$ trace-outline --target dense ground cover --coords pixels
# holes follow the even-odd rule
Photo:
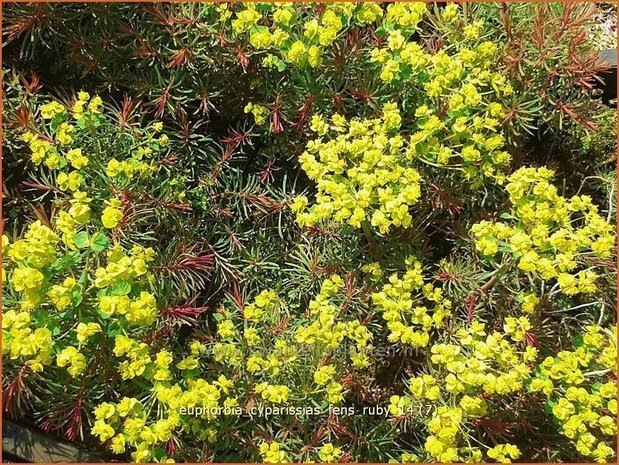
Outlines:
[[[448,4],[401,3],[109,4],[6,4],[4,8],[3,95],[3,413],[122,460],[213,462],[349,462],[612,461],[616,459],[616,110],[599,100],[599,75],[608,69],[598,58],[601,30],[592,33],[591,22],[613,14],[590,3]]]

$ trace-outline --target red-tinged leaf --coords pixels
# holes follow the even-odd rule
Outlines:
[[[177,68],[182,66],[187,63],[192,53],[191,49],[188,47],[184,47],[171,56],[166,65],[166,68]]]
[[[284,130],[282,122],[281,105],[281,95],[278,93],[273,104],[273,109],[271,113],[271,117],[273,132],[277,134],[283,132]]]
[[[312,111],[313,105],[313,97],[310,93],[305,99],[305,100],[299,111],[299,116],[298,114],[297,122],[293,125],[297,131],[302,131],[306,123],[309,119],[309,117]]]
[[[528,345],[535,347],[539,347],[539,342],[537,338],[534,334],[529,332],[525,332],[525,340]]]
[[[470,296],[467,302],[467,323],[469,324],[471,323],[475,313],[475,307],[477,303],[479,297],[477,294]]]
[[[176,306],[166,308],[162,313],[165,318],[171,320],[181,320],[193,325],[197,324],[197,318],[204,313],[208,311],[208,307],[205,306],[201,307]]]
[[[32,407],[30,401],[32,394],[30,390],[24,381],[27,376],[29,368],[27,364],[24,364],[20,369],[13,380],[9,382],[3,392],[2,400],[3,406],[3,411],[9,418],[15,418],[20,414]]]
[[[241,46],[239,44],[236,49],[236,55],[240,65],[241,65],[244,71],[245,71],[249,64],[249,58],[248,56]]]

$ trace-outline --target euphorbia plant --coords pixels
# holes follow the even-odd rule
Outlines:
[[[6,5],[5,69],[3,192],[4,411],[67,438],[131,461],[401,462],[611,460],[616,409],[614,306],[614,183],[611,171],[615,114],[608,110],[595,117],[592,83],[600,67],[586,30],[588,6],[480,3],[436,5],[413,3],[70,4]],[[595,137],[588,116],[604,123]]]

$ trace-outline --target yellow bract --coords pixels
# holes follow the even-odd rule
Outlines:
[[[46,328],[32,328],[30,313],[25,311],[17,312],[11,309],[3,311],[2,321],[3,337],[3,355],[8,354],[11,359],[21,358],[34,372],[38,372],[42,371],[44,365],[50,365],[52,361],[53,340],[51,331]]]
[[[372,299],[378,310],[382,312],[383,319],[387,321],[390,342],[397,342],[419,348],[427,346],[430,339],[429,330],[443,328],[451,314],[451,300],[442,298],[442,290],[424,282],[421,263],[412,257],[407,260],[407,270],[401,279],[396,273],[389,277],[388,283],[384,285],[381,291],[373,294]],[[431,314],[428,306],[433,307]]]
[[[285,452],[280,449],[280,445],[275,442],[267,443],[265,442],[260,445],[260,452],[263,458],[265,463],[288,463],[288,460],[286,458]]]
[[[541,392],[547,397],[553,416],[560,422],[562,433],[573,441],[579,453],[603,464],[616,454],[610,445],[617,434],[616,421],[616,398],[617,394],[616,365],[617,348],[616,343],[616,330],[605,330],[595,324],[587,327],[582,337],[582,343],[572,351],[561,351],[554,357],[548,357],[540,364],[539,369],[529,386],[530,391]],[[592,375],[608,381],[594,383],[589,379]]]
[[[312,225],[328,219],[358,227],[368,221],[382,233],[386,233],[392,226],[409,227],[412,219],[408,208],[418,202],[420,195],[420,176],[416,169],[412,168],[401,150],[405,140],[397,133],[401,120],[400,113],[394,104],[386,104],[381,117],[373,120],[356,120],[348,121],[340,115],[333,115],[330,124],[316,116],[312,121],[312,129],[321,136],[330,131],[334,136],[329,140],[317,139],[308,143],[307,150],[300,158],[302,168],[312,180],[316,181],[318,190],[316,205],[311,206],[307,212],[303,211],[308,199],[301,197],[292,204],[300,225]]]
[[[600,216],[596,207],[589,196],[575,196],[569,199],[560,196],[551,182],[554,175],[553,171],[543,168],[521,168],[510,176],[506,188],[513,206],[505,221],[496,222],[482,221],[471,227],[477,249],[485,255],[493,257],[499,253],[506,254],[516,260],[520,270],[537,275],[544,281],[555,279],[563,292],[568,295],[594,292],[597,288],[595,284],[598,275],[591,269],[576,271],[584,254],[592,254],[602,259],[610,258],[615,242],[613,227]]]
[[[85,356],[74,347],[68,346],[59,353],[56,358],[57,365],[60,367],[66,367],[68,372],[71,376],[76,377],[84,371],[87,365]]]

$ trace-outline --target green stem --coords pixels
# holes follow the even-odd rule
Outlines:
[[[379,261],[377,253],[377,243],[374,239],[372,233],[370,225],[367,221],[363,221],[361,224],[365,237],[369,245],[369,253],[373,260]]]

